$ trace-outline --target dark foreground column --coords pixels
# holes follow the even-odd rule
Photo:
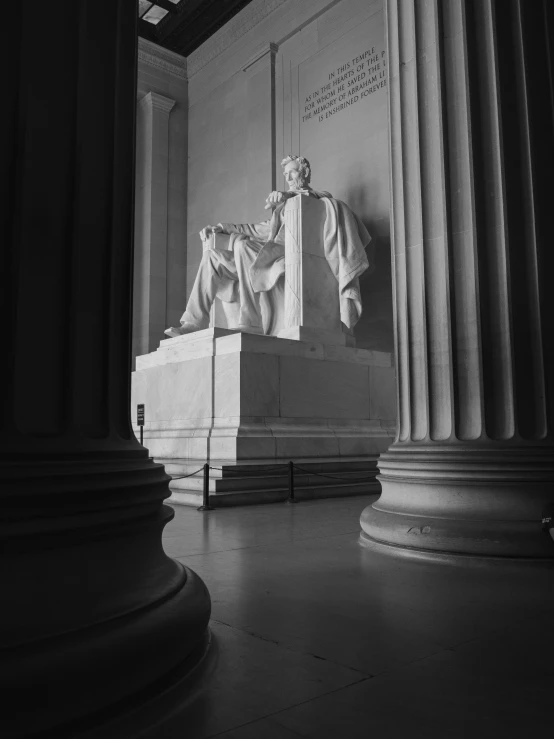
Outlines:
[[[541,532],[541,513],[554,496],[554,313],[552,216],[554,211],[553,40],[554,8],[548,0],[387,0],[389,63],[396,341],[399,419],[398,438],[380,461],[382,497],[362,513],[362,539],[429,551],[509,557],[553,557],[552,541]]]
[[[20,736],[50,729],[59,737],[62,725],[87,716],[91,724],[97,712],[141,691],[156,690],[156,683],[174,669],[194,663],[203,644],[210,607],[208,593],[199,578],[163,554],[161,531],[173,514],[162,502],[168,496],[167,477],[135,439],[129,422],[130,332],[137,20],[136,0],[64,0],[53,5],[34,1],[6,5],[3,18],[1,51],[8,74],[4,83],[0,157],[2,262],[0,266],[1,335],[0,388],[1,417],[0,460],[2,552],[0,578],[2,590],[0,659],[3,735]]]

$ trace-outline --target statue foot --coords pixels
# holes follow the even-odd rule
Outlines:
[[[180,327],[170,327],[164,331],[164,334],[171,338],[175,338],[179,336],[194,332],[200,330],[199,326],[191,323],[183,322]]]

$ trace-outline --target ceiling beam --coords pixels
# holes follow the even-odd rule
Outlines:
[[[177,13],[170,16],[169,14],[163,18],[157,26],[157,36],[161,39],[166,39],[176,29],[185,28],[190,21],[191,17],[193,17],[201,10],[204,5],[209,4],[211,0],[189,0],[178,5]]]
[[[196,49],[243,8],[249,4],[250,0],[187,0],[175,4],[167,0],[151,0],[155,4],[170,11],[155,25],[139,18],[139,35],[144,38],[179,54],[187,56]]]
[[[164,35],[165,43],[168,48],[184,56],[188,56],[239,11],[248,4],[249,0],[204,0],[204,2],[197,3],[194,11],[187,15],[186,23],[177,24],[172,31]]]
[[[178,13],[178,4],[173,3],[168,0],[152,0],[155,4],[161,8],[170,11],[168,12],[174,14]]]
[[[138,35],[144,39],[156,42],[156,37],[153,30],[157,27],[150,23],[140,18],[138,20]]]

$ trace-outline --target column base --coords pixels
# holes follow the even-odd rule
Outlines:
[[[207,629],[203,638],[186,660],[162,678],[146,688],[96,716],[94,726],[89,718],[86,722],[76,722],[69,727],[68,735],[81,739],[120,739],[129,737],[146,736],[150,739],[165,739],[167,735],[167,722],[171,723],[175,715],[184,713],[197,701],[202,701],[204,691],[211,680],[218,661],[218,648],[209,629]]]
[[[62,736],[75,736],[125,716],[187,678],[204,658],[207,649],[206,610],[209,606],[209,597],[202,581],[191,570],[186,570],[183,586],[163,603],[154,604],[140,612],[72,634],[65,634],[44,643],[13,650],[9,658],[3,658],[2,672],[6,677],[2,690],[12,715],[7,711],[6,735],[15,739],[50,731]]]
[[[83,727],[89,728],[151,695],[192,670],[200,658],[210,613],[210,598],[203,581],[193,572],[165,555],[161,540],[162,530],[175,513],[161,501],[168,496],[168,478],[161,466],[153,463],[142,448],[125,454],[51,462],[27,461],[0,466],[0,476],[8,493],[5,500],[4,551],[0,572],[7,599],[2,612],[2,637],[0,645],[0,688],[6,708],[0,720],[0,734],[15,738],[38,735],[77,736]]]
[[[542,529],[541,515],[554,498],[554,460],[550,449],[451,449],[397,448],[393,446],[379,461],[382,496],[363,511],[361,518],[362,540],[402,548],[408,552],[467,555],[483,557],[554,559],[554,545]]]
[[[451,566],[472,567],[484,567],[489,568],[493,566],[505,567],[510,564],[515,567],[541,566],[550,569],[554,568],[554,559],[546,557],[508,557],[464,554],[452,552],[422,549],[412,547],[398,546],[374,540],[362,531],[359,537],[359,545],[370,551],[403,560],[420,561]]]

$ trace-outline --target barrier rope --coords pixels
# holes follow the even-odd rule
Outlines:
[[[309,471],[296,465],[293,465],[295,469],[296,469],[307,474],[314,475],[337,481],[346,482],[370,482],[375,480],[374,476],[373,478],[345,478],[334,475],[319,473],[315,471]]]
[[[375,478],[352,478],[354,477],[345,478],[337,475],[321,473],[311,470],[306,469],[294,464],[295,469],[305,474],[312,475],[341,482],[370,482],[375,480]],[[250,474],[254,475],[258,475],[263,472],[278,470],[283,472],[283,476],[286,472],[288,462],[283,464],[270,467],[259,468],[251,471],[243,470],[239,471],[241,476]],[[174,476],[171,480],[178,480],[191,477],[202,471],[202,467],[186,475]],[[224,471],[224,468],[210,466],[210,470]]]
[[[237,472],[237,476],[252,474],[253,475],[258,475],[262,472],[272,471],[273,470],[278,471],[285,470],[288,463],[284,463],[280,465],[262,467],[262,468],[259,467],[251,471],[247,470],[241,470]],[[210,469],[215,470],[222,471],[225,469],[221,467],[216,467],[210,466]],[[233,471],[234,472],[237,468],[229,468],[229,472]]]
[[[241,470],[238,476],[251,473],[259,476],[261,472],[270,472],[276,470],[287,472],[289,494],[286,500],[287,503],[291,504],[299,502],[295,496],[295,490],[294,471],[296,470],[307,475],[312,475],[342,483],[360,483],[373,482],[376,477],[368,478],[345,478],[338,475],[321,473],[303,468],[290,461],[289,462],[271,466],[259,467],[251,471],[245,470]],[[211,466],[206,462],[203,466],[192,472],[186,475],[176,476],[171,479],[174,480],[185,479],[203,472],[203,504],[196,510],[201,511],[207,511],[216,510],[210,504],[209,479],[209,470],[224,471],[224,468]]]
[[[203,470],[203,466],[197,470],[189,474],[185,475],[172,477],[172,480],[175,480],[184,479],[192,476]]]

